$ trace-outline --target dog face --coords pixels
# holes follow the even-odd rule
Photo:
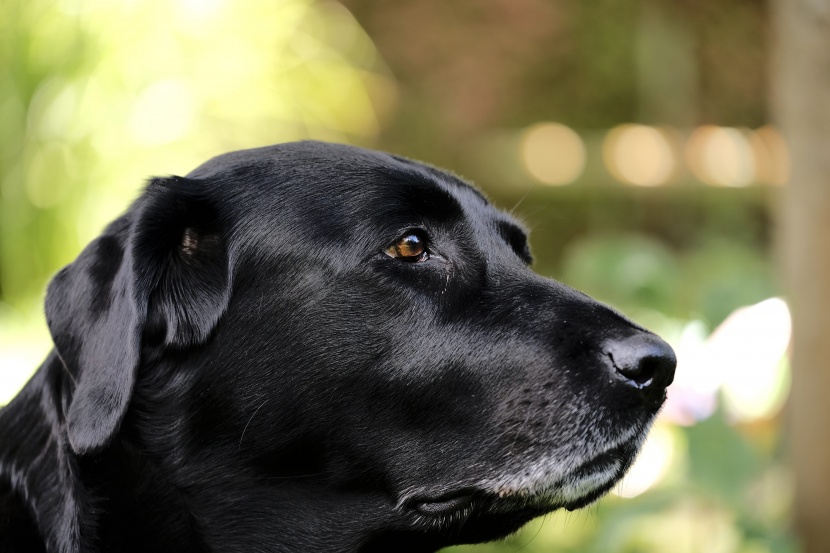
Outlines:
[[[312,533],[344,550],[381,548],[402,541],[428,550],[452,543],[484,541],[508,534],[534,517],[558,508],[581,508],[612,488],[630,465],[663,399],[674,372],[675,356],[666,343],[613,310],[572,289],[532,272],[525,230],[466,183],[434,168],[382,153],[321,143],[298,143],[220,155],[183,178],[155,179],[138,202],[51,283],[46,310],[58,352],[77,384],[65,402],[68,440],[80,458],[98,458],[115,448],[153,460],[145,479],[158,478],[187,496],[187,507],[202,529],[201,541],[229,551],[268,545],[315,551]],[[136,496],[136,512],[152,511],[151,497],[124,483]]]

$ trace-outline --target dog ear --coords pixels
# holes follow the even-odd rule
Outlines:
[[[78,454],[93,453],[107,445],[119,427],[130,401],[140,360],[142,339],[162,344],[166,348],[182,349],[198,345],[206,341],[226,308],[230,298],[230,275],[225,230],[218,210],[205,192],[206,183],[178,177],[153,179],[144,193],[125,216],[115,221],[70,264],[57,274],[48,287],[46,299],[47,322],[58,353],[72,377],[74,389],[66,411],[67,432],[71,447]]]
[[[143,287],[152,291],[149,298],[146,333],[161,336],[165,347],[176,349],[183,349],[204,343],[209,336],[228,305],[231,289],[226,227],[217,206],[204,193],[204,182],[174,176],[174,179],[155,179],[147,189],[148,202],[135,234],[133,245],[135,259],[142,261],[136,272]]]

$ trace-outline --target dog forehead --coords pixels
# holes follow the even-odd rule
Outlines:
[[[477,189],[456,176],[426,164],[382,152],[339,144],[306,141],[233,152],[215,157],[191,172],[187,177],[207,180],[220,184],[221,194],[230,202],[238,205],[242,219],[274,219],[274,224],[289,222],[293,227],[320,224],[327,229],[345,231],[379,221],[391,222],[411,215],[410,222],[415,223],[420,218],[440,219],[446,221],[472,217],[477,220],[510,219],[495,209]]]
[[[310,174],[324,175],[326,174],[358,172],[389,163],[394,157],[386,153],[348,145],[315,141],[299,141],[230,152],[213,157],[189,173],[187,177],[212,179],[221,178],[246,178],[253,181],[268,177],[279,180],[287,178],[300,178]]]
[[[526,249],[526,231],[513,218],[492,206],[481,192],[459,177],[432,166],[387,153],[350,146],[317,142],[298,142],[228,153],[210,160],[187,176],[207,181],[225,207],[235,246],[243,257],[280,260],[288,256],[305,255],[309,261],[351,267],[356,261],[381,250],[411,228],[421,228],[443,243],[462,243],[468,251],[497,252],[505,241],[516,250]]]

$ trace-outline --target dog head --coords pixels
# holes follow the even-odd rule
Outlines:
[[[152,459],[155,474],[188,497],[186,503],[211,544],[291,544],[292,533],[284,527],[292,517],[318,520],[321,535],[329,531],[358,549],[404,537],[428,547],[498,538],[551,509],[584,507],[610,489],[630,466],[674,375],[675,357],[665,342],[613,310],[568,287],[533,273],[525,230],[465,182],[442,171],[398,157],[352,147],[306,142],[231,153],[213,159],[186,176],[153,180],[131,209],[53,280],[47,296],[47,315],[56,348],[76,383],[64,406],[69,443],[79,456],[91,457],[125,442],[134,453]]]

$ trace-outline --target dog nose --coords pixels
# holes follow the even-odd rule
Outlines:
[[[628,384],[641,391],[646,399],[658,401],[663,400],[663,392],[673,380],[677,361],[674,351],[668,344],[658,337],[652,334],[643,332],[621,339],[608,340],[604,345],[603,351],[609,360],[613,371]]]

